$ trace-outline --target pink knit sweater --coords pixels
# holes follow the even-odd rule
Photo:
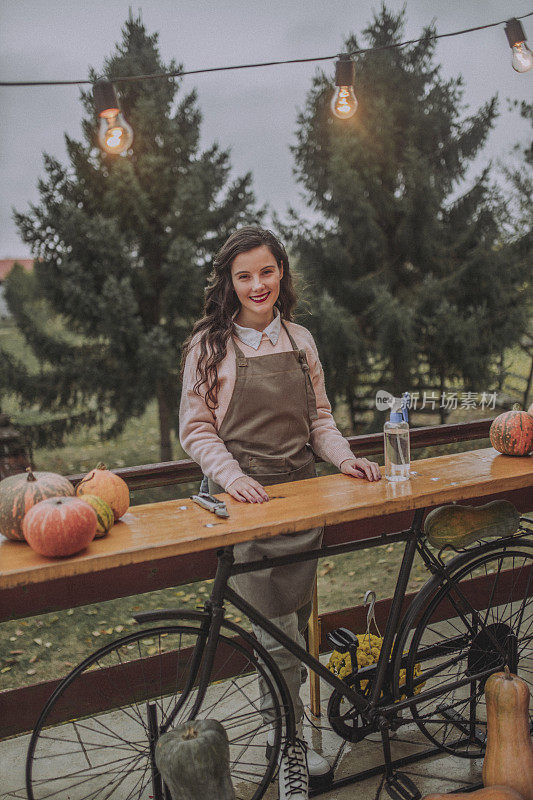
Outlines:
[[[244,475],[239,465],[226,448],[218,433],[231,399],[236,377],[235,350],[230,336],[226,357],[218,364],[218,406],[214,413],[208,407],[203,396],[199,396],[192,391],[196,380],[196,367],[200,351],[199,344],[194,345],[186,359],[179,415],[181,444],[186,453],[201,466],[203,473],[226,489],[237,479]],[[305,349],[316,398],[318,418],[311,423],[310,443],[313,450],[318,456],[339,468],[343,461],[354,457],[349,445],[338,429],[331,413],[331,407],[326,394],[323,371],[313,337],[306,328],[295,323],[284,321],[299,348]],[[291,344],[282,326],[279,338],[275,347],[264,333],[257,351],[239,340],[239,346],[245,356],[250,358],[291,350]]]

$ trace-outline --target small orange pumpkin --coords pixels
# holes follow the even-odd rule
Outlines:
[[[533,449],[533,418],[529,413],[521,410],[519,404],[514,404],[513,409],[499,415],[492,421],[489,431],[489,436],[492,446],[500,453],[513,456],[525,456]]]
[[[484,786],[504,785],[514,789],[526,800],[533,800],[533,745],[529,728],[529,688],[525,681],[519,677],[510,673],[506,665],[505,671],[492,674],[487,681],[485,687],[487,722],[487,745],[482,774]]]
[[[101,498],[112,508],[115,522],[128,510],[130,503],[129,489],[125,481],[119,476],[107,469],[105,464],[99,463],[96,468],[91,471],[81,480],[76,489],[76,494],[79,496],[86,494],[94,495]]]
[[[421,800],[450,800],[453,798],[456,800],[523,800],[522,796],[513,789],[505,786],[493,786],[483,788],[473,792],[465,793],[449,793],[445,794],[437,793],[424,796]]]

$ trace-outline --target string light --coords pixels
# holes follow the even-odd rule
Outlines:
[[[145,80],[165,79],[190,75],[231,70],[257,68],[290,64],[315,62],[338,59],[340,54],[326,56],[263,62],[220,67],[205,68],[193,70],[127,76],[112,78],[113,83],[124,82],[134,82]],[[0,81],[0,87],[48,86],[55,85],[86,85],[94,83],[89,79],[80,79],[78,80],[44,81]],[[427,40],[427,37],[382,46],[358,49],[349,53],[351,57],[367,53],[399,48]],[[501,21],[443,34],[434,34],[429,37],[432,39],[448,38],[503,25],[507,20]],[[517,21],[533,15],[533,11],[516,18]]]
[[[354,116],[357,109],[358,102],[355,96],[353,87],[355,70],[354,63],[349,55],[342,53],[335,65],[336,69],[335,82],[336,88],[331,101],[331,111],[338,119],[348,119]]]
[[[133,140],[133,130],[121,112],[113,85],[109,80],[99,79],[94,83],[93,94],[96,112],[99,118],[98,143],[103,150],[111,154],[121,154],[128,150]]]
[[[522,24],[515,17],[506,22],[505,31],[509,44],[513,52],[512,59],[512,66],[517,72],[522,73],[529,71],[533,66],[533,54],[526,44],[526,38]]]
[[[336,59],[336,89],[331,104],[332,112],[341,119],[347,119],[353,116],[357,107],[357,100],[353,91],[354,73],[353,56],[408,46],[427,40],[426,37],[375,47],[363,48],[345,54],[255,63],[144,75],[134,75],[114,78],[112,82],[101,79],[93,85],[95,101],[100,119],[99,142],[106,151],[112,153],[121,153],[129,148],[133,140],[133,131],[120,112],[112,84],[119,82],[135,82],[147,80],[168,79],[190,75],[241,69],[247,69],[290,64],[315,62]],[[461,35],[486,29],[504,24],[509,44],[513,51],[512,66],[519,73],[529,71],[533,66],[533,54],[527,45],[524,30],[519,20],[533,15],[533,11],[518,17],[442,34],[432,34],[428,37],[433,40]],[[93,84],[90,79],[47,81],[1,81],[0,87],[46,86],[57,85],[78,85]],[[101,108],[96,98],[104,95],[103,85],[107,85],[105,99]]]

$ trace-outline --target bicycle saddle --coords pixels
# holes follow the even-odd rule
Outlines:
[[[359,642],[356,634],[343,627],[339,627],[328,633],[327,632],[326,638],[328,642],[333,648],[335,650],[340,653],[347,653],[351,647],[355,646],[356,650],[359,645]]]

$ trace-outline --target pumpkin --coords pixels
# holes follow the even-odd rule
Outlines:
[[[427,516],[424,523],[424,532],[429,542],[439,549],[446,545],[451,545],[456,548],[464,547],[477,539],[508,536],[516,532],[519,526],[520,516],[516,508],[511,502],[504,500],[497,500],[478,507],[466,506],[455,504],[442,506],[432,510]]]
[[[482,774],[484,786],[504,785],[514,789],[526,800],[533,800],[533,742],[530,734],[529,709],[529,689],[525,681],[519,677],[510,673],[507,666],[504,672],[493,673],[486,682],[485,689],[487,724],[487,744]]]
[[[115,522],[128,510],[130,502],[129,490],[125,481],[114,473],[108,470],[105,464],[99,463],[96,468],[91,471],[81,480],[76,489],[76,493],[79,497],[84,494],[96,495],[105,501],[113,509]]]
[[[44,500],[34,506],[26,515],[23,521],[23,532],[28,543],[35,551],[42,555],[52,557],[73,555],[86,547],[94,539],[97,525],[97,518],[94,510],[90,505],[75,497],[56,497]]]
[[[438,793],[424,796],[421,800],[450,800],[450,798],[455,798],[455,800],[524,800],[520,794],[511,788],[504,786],[494,786],[483,788],[472,792],[466,793],[463,792],[442,794]]]
[[[157,767],[174,800],[235,800],[235,795],[229,771],[229,746],[227,734],[222,724],[215,720],[208,719],[184,723],[165,733],[158,739],[155,750],[155,759]]]
[[[114,523],[114,514],[112,509],[106,501],[101,498],[94,495],[84,494],[80,495],[81,500],[89,504],[95,511],[97,518],[97,526],[95,538],[101,538],[106,535],[113,525]]]
[[[0,481],[0,531],[7,539],[24,541],[24,535],[22,529],[22,524],[25,514],[37,503],[47,498],[55,496],[74,496],[74,488],[68,479],[60,475],[50,472],[34,472],[28,467],[26,472],[10,476]]]
[[[528,454],[533,448],[533,417],[526,412],[521,410],[519,405],[515,404],[512,410],[501,414],[493,420],[489,431],[489,435],[492,446],[500,453],[508,455],[523,456]]]

